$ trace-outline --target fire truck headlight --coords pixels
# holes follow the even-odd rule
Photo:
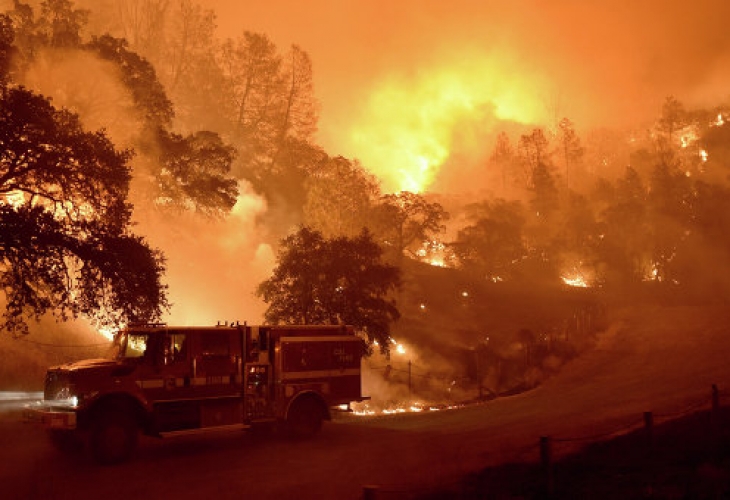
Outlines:
[[[64,387],[57,392],[56,396],[53,401],[54,404],[62,406],[66,406],[72,408],[77,408],[82,401],[92,395],[88,394],[77,393],[69,387]]]
[[[69,403],[71,407],[77,408],[82,405],[89,400],[95,397],[98,393],[98,391],[94,391],[90,392],[80,392],[73,395],[69,399]]]

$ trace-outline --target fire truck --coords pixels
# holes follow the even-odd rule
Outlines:
[[[209,327],[175,327],[164,325],[147,325],[130,327],[116,333],[110,359],[92,359],[50,368],[46,375],[43,401],[25,411],[26,420],[38,422],[48,429],[52,442],[61,449],[77,449],[87,444],[96,461],[106,464],[122,462],[131,456],[140,434],[162,437],[216,430],[245,429],[260,426],[282,428],[291,436],[308,437],[317,433],[334,408],[349,408],[349,403],[368,399],[361,394],[361,357],[364,351],[362,341],[349,326],[251,326],[236,323]]]

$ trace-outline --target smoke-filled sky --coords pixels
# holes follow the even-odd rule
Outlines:
[[[274,0],[267,2],[230,0],[203,0],[203,4],[217,11],[220,36],[235,37],[245,30],[267,33],[282,51],[292,43],[300,45],[313,58],[316,95],[321,102],[319,141],[329,153],[357,158],[380,175],[387,190],[427,188],[439,167],[459,150],[462,156],[484,155],[486,135],[500,129],[500,120],[547,125],[567,116],[582,130],[599,125],[630,125],[656,117],[665,98],[671,94],[690,107],[726,102],[730,92],[730,39],[727,35],[730,4],[727,0],[639,0],[592,1],[580,0],[454,0],[447,2],[437,0]]]

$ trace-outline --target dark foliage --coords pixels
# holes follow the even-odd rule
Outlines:
[[[166,306],[165,289],[161,282],[164,266],[162,256],[138,237],[129,232],[131,207],[126,201],[130,179],[128,161],[132,153],[116,150],[103,132],[90,133],[83,130],[77,116],[67,111],[55,109],[47,99],[20,88],[3,87],[0,102],[0,256],[0,277],[6,297],[6,310],[0,326],[16,333],[27,333],[26,319],[52,313],[62,319],[82,313],[108,325],[121,321],[155,320]]]
[[[352,324],[372,342],[376,340],[385,348],[389,345],[390,323],[398,319],[400,315],[393,301],[387,296],[399,286],[399,269],[381,262],[382,249],[374,242],[369,232],[365,231],[355,238],[340,237],[326,240],[318,231],[303,227],[294,234],[282,240],[277,265],[271,278],[260,284],[258,294],[269,305],[265,320],[274,323],[305,324]]]
[[[148,61],[129,49],[126,41],[109,35],[103,35],[92,40],[86,47],[104,59],[114,63],[120,68],[122,81],[129,90],[137,108],[143,111],[146,124],[151,127],[164,126],[169,127],[175,114],[172,103],[168,98],[162,85],[159,81],[154,67]]]
[[[199,132],[185,136],[160,129],[156,141],[160,148],[159,163],[162,167],[158,176],[159,180],[157,198],[165,204],[183,210],[191,208],[204,215],[215,216],[228,214],[235,204],[238,193],[237,181],[228,175],[234,155],[234,149],[223,142],[218,134],[211,132]]]

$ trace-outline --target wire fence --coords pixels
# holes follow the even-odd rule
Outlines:
[[[512,450],[502,462],[525,462],[539,463],[544,475],[544,487],[547,494],[552,494],[554,488],[553,469],[554,458],[557,454],[556,446],[581,444],[585,445],[610,440],[643,428],[646,432],[651,446],[652,430],[658,421],[669,421],[676,420],[710,409],[712,422],[719,423],[719,411],[723,403],[730,399],[730,391],[720,391],[714,383],[711,388],[711,398],[702,397],[688,403],[679,410],[663,413],[644,412],[641,418],[633,417],[604,431],[584,435],[566,436],[542,436],[534,443]],[[434,498],[434,491],[452,491],[464,487],[464,479],[439,484],[436,490],[431,486],[406,487],[393,485],[385,486],[368,485],[363,487],[362,500],[417,499],[430,494],[429,498]]]
[[[107,347],[111,345],[111,341],[102,342],[98,343],[84,344],[65,344],[47,343],[35,341],[28,339],[22,339],[23,338],[16,340],[27,343],[35,345],[42,347],[63,348],[92,348]]]
[[[432,380],[442,382],[454,382],[452,381],[462,382],[471,381],[473,378],[466,376],[460,376],[438,375],[429,372],[423,373],[427,369],[422,369],[419,365],[409,362],[399,362],[399,364],[406,364],[408,368],[399,368],[391,364],[379,366],[368,366],[368,369],[375,371],[383,371],[388,374],[397,373],[401,373],[424,380]],[[418,370],[422,370],[420,374]]]
[[[68,343],[49,341],[41,341],[24,338],[16,338],[11,341],[18,342],[28,345],[28,349],[23,351],[23,355],[6,361],[5,368],[15,366],[15,372],[29,374],[36,369],[45,372],[47,366],[67,363],[89,358],[99,358],[106,357],[112,345],[112,341],[104,341],[84,343]]]
[[[626,423],[607,431],[588,435],[558,438],[552,438],[553,442],[560,443],[579,443],[594,442],[620,436],[629,432],[643,425],[644,419],[635,419],[635,418]]]

